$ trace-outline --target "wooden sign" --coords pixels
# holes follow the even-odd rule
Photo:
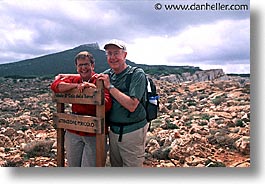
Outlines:
[[[103,118],[99,118],[92,116],[78,115],[62,113],[54,113],[53,116],[53,120],[57,127],[58,128],[68,129],[72,130],[85,132],[92,133],[102,133],[102,128],[104,120]]]
[[[64,154],[65,156],[64,147],[64,137],[65,129],[80,131],[90,133],[96,133],[96,167],[104,167],[106,159],[105,150],[105,115],[105,104],[104,87],[102,81],[97,81],[96,86],[98,88],[85,88],[81,94],[77,89],[73,89],[63,93],[53,93],[52,100],[57,103],[57,113],[53,113],[53,120],[55,125],[57,129],[57,166],[64,167],[65,163]],[[76,104],[91,104],[96,106],[96,112],[95,116],[82,115],[70,114],[64,113],[65,109],[65,103]]]
[[[103,105],[104,103],[104,98],[102,98],[102,91],[94,88],[85,88],[83,92],[81,94],[77,89],[73,89],[69,91],[62,93],[53,93],[53,101],[59,103],[67,103],[74,104],[72,103],[79,104],[88,104]]]

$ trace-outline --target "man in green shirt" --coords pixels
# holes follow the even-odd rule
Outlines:
[[[145,149],[145,143],[148,126],[145,110],[141,102],[145,95],[146,82],[144,70],[138,68],[132,73],[133,67],[126,64],[126,60],[127,52],[125,44],[123,41],[114,39],[108,42],[104,47],[106,51],[107,59],[110,69],[99,75],[99,79],[103,80],[105,88],[109,89],[113,102],[109,117],[110,125],[110,130],[109,134],[110,142],[110,161],[112,167],[140,167],[143,165]],[[130,85],[126,85],[126,80],[130,73],[132,72]]]

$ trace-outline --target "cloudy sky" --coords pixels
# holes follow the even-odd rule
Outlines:
[[[127,43],[128,51],[128,59],[136,63],[153,64],[178,65],[186,65],[197,66],[203,69],[221,68],[227,73],[250,73],[250,6],[248,0],[186,0],[164,1],[160,0],[150,1],[122,1],[62,0],[55,1],[29,0],[0,0],[0,64],[32,58],[73,48],[82,44],[97,42],[102,50],[105,42],[113,38],[122,39]],[[188,6],[189,10],[176,10],[180,6]]]

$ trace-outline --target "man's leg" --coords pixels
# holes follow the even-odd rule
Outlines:
[[[79,136],[66,130],[65,137],[65,143],[66,155],[69,168],[70,167],[81,167],[82,156],[83,152],[84,143],[82,141],[81,136]]]
[[[110,159],[111,167],[121,167],[123,166],[123,162],[121,157],[120,155],[118,143],[119,143],[118,140],[119,135],[114,133],[110,130],[109,135],[109,144],[110,148],[109,146],[110,152]]]
[[[81,166],[84,167],[96,167],[96,137],[94,136],[83,136],[83,140],[85,144],[82,158],[82,162]]]

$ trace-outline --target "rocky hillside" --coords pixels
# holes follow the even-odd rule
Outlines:
[[[147,138],[145,167],[250,167],[250,84],[248,80],[237,77],[228,77],[224,80],[219,80],[213,79],[203,82],[189,81],[183,82],[166,79],[161,77],[161,79],[155,79],[160,97],[160,110],[158,119],[152,121],[152,126]],[[20,79],[0,78],[0,123],[1,127],[0,134],[0,166],[5,167],[56,167],[56,131],[53,126],[52,113],[55,112],[55,105],[51,100],[51,92],[48,88],[52,80],[39,78],[29,79]]]
[[[202,82],[193,82],[175,83],[164,81],[156,81],[159,87],[160,101],[160,115],[158,119],[152,121],[152,131],[148,133],[148,139],[146,149],[146,164],[157,167],[250,167],[250,85],[249,81],[244,79],[235,77],[236,78],[227,78],[227,80],[217,80]]]
[[[214,79],[223,80],[228,80],[229,78],[223,71],[222,69],[210,69],[212,70],[207,70],[197,71],[194,73],[185,72],[180,74],[172,74],[165,76],[159,77],[159,79],[163,81],[167,81],[173,83],[179,83],[189,81],[198,82],[216,80]]]

